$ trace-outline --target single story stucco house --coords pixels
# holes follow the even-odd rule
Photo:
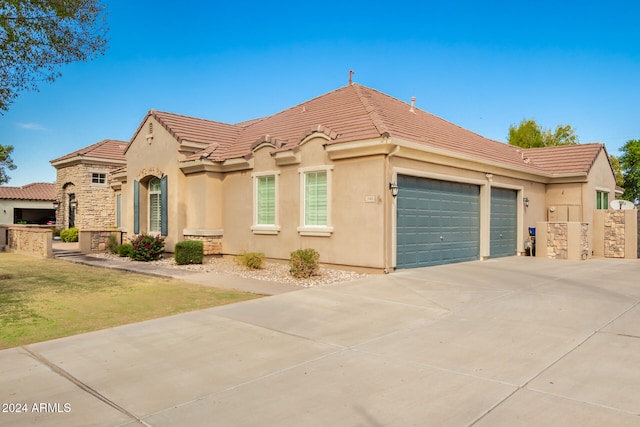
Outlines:
[[[414,101],[407,103],[360,84],[350,84],[270,116],[235,124],[229,124],[152,110],[144,118],[123,152],[125,164],[109,173],[110,205],[102,208],[112,210],[127,238],[142,233],[163,234],[169,251],[182,239],[202,239],[207,253],[238,254],[244,252],[263,252],[269,258],[288,259],[291,251],[300,248],[316,248],[323,263],[389,270],[522,254],[529,238],[529,229],[541,221],[574,221],[591,223],[595,209],[604,208],[615,198],[615,179],[604,145],[597,143],[536,149],[522,149],[486,138],[417,108]]]
[[[55,184],[51,183],[33,183],[19,187],[5,186],[0,186],[0,224],[38,224],[43,225],[55,222],[55,213],[53,203],[55,199]]]

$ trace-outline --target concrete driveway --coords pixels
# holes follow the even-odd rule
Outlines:
[[[402,271],[338,285],[292,292],[270,297],[7,350],[0,351],[0,424],[4,426],[142,426],[605,426],[640,426],[640,260],[559,261],[522,257],[500,259]]]

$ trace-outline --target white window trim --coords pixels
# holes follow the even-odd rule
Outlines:
[[[596,210],[605,210],[609,209],[609,205],[612,200],[616,200],[610,198],[611,194],[611,189],[602,187],[595,187],[596,191],[595,204]],[[607,203],[605,207],[598,208],[597,205],[597,197],[598,193],[606,193],[607,195]]]
[[[252,173],[253,187],[253,224],[251,227],[252,234],[275,235],[279,234],[281,228],[279,224],[279,179],[280,171],[265,171],[263,172],[258,172]],[[271,225],[266,224],[258,224],[258,208],[257,204],[258,194],[258,177],[262,177],[264,176],[274,176],[275,196],[275,224]]]
[[[162,212],[160,214],[160,230],[156,231],[157,230],[151,230],[152,223],[151,216],[151,195],[158,195],[160,199],[159,204],[161,212],[162,210],[161,205],[162,194],[162,190],[155,191],[151,191],[151,180],[156,179],[161,180],[158,178],[152,178],[148,184],[147,210],[148,218],[147,224],[148,233],[155,235],[160,235],[162,231]]]
[[[297,229],[298,233],[303,236],[330,237],[334,230],[331,220],[332,204],[332,175],[333,165],[326,165],[324,166],[319,166],[299,168],[298,170],[300,178],[300,225]],[[327,173],[327,225],[321,226],[310,226],[305,224],[305,209],[306,203],[305,184],[306,174],[310,172],[320,172],[325,170]]]
[[[107,174],[104,172],[91,172],[90,181],[92,186],[105,187],[107,186]],[[99,183],[93,182],[93,176],[96,175],[103,175],[104,177],[104,183]]]

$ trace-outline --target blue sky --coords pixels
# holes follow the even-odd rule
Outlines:
[[[416,95],[416,106],[491,139],[505,141],[509,126],[531,117],[547,129],[563,123],[572,125],[582,142],[604,142],[609,153],[617,155],[625,141],[640,138],[640,30],[637,25],[640,5],[629,1],[590,2],[552,1],[409,1],[394,3],[353,1],[291,2],[258,2],[103,0],[108,9],[110,46],[103,58],[62,67],[62,77],[52,84],[43,84],[39,92],[24,92],[0,119],[0,143],[14,146],[13,160],[19,168],[11,172],[9,186],[55,181],[55,170],[48,161],[103,139],[129,140],[148,110],[154,109],[230,123],[269,115],[348,84],[348,70],[354,69],[354,81],[408,102]]]

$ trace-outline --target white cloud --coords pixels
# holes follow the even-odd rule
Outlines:
[[[26,130],[44,131],[48,130],[46,128],[39,124],[35,123],[17,123],[18,127],[19,127]]]

